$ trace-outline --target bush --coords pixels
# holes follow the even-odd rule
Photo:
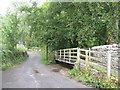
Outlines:
[[[23,52],[13,51],[15,52],[9,51],[8,52],[7,51],[3,52],[4,54],[2,56],[2,64],[0,68],[2,70],[6,70],[7,69],[17,67],[15,66],[21,63],[27,58],[27,54],[24,52]]]

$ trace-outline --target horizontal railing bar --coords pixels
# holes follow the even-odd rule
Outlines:
[[[63,58],[61,59],[66,59],[72,61],[74,60],[75,61],[78,59],[71,59],[67,58]]]
[[[77,55],[77,52],[64,52],[67,53],[76,53]]]
[[[87,56],[83,54],[82,54],[79,55],[85,57]]]
[[[78,57],[76,56],[72,56],[66,55],[64,56],[66,57]],[[65,55],[59,55],[57,56],[63,56]]]
[[[70,60],[75,60],[76,61],[78,59],[66,58],[62,57],[64,58],[60,58],[58,59]]]
[[[68,50],[77,50],[79,48],[70,48],[66,49],[62,49],[56,51],[60,51],[61,50],[61,51]]]
[[[69,53],[71,53],[69,52],[65,52],[66,54]],[[64,54],[64,52],[60,52],[62,53],[60,54]],[[78,53],[76,52],[71,52],[72,53]]]
[[[102,52],[98,51],[100,52],[96,51],[88,51],[91,53],[102,54],[106,54],[106,52]]]
[[[83,51],[88,51],[90,50],[80,49],[78,50]]]

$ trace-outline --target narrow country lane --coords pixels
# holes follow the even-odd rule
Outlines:
[[[20,65],[16,68],[7,70],[2,72],[2,88],[88,88],[88,87],[75,81],[71,80],[67,77],[61,75],[53,72],[49,70],[46,66],[41,64],[40,59],[41,61],[41,56],[39,54],[32,52],[28,52],[29,56],[27,60],[22,64]]]

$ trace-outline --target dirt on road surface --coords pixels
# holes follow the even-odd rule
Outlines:
[[[33,52],[28,52],[29,57],[28,58],[24,63],[20,65],[16,68],[7,70],[2,72],[2,88],[89,88],[89,87],[75,81],[71,80],[67,77],[66,76],[59,73],[55,73],[60,71],[58,70],[60,69],[56,69],[55,67],[55,65],[52,69],[51,66],[46,66],[41,64],[41,61],[40,61],[42,57],[37,53]]]

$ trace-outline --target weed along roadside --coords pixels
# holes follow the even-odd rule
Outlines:
[[[73,69],[68,71],[68,76],[71,78],[79,80],[78,81],[83,83],[89,86],[91,86],[97,88],[117,88],[117,84],[118,84],[116,79],[114,78],[109,80],[106,76],[105,73],[101,72],[98,73],[98,75],[96,75],[92,72],[88,70],[85,70],[81,69],[83,70],[79,70],[75,68]]]
[[[12,46],[10,50],[4,49],[6,48],[2,49],[2,64],[0,68],[2,70],[6,70],[11,68],[15,68],[16,67],[27,59],[28,55],[27,52],[27,48],[22,44],[15,44],[15,45],[13,48]]]
[[[8,55],[10,56],[3,58],[2,63],[1,71],[2,69],[3,71],[8,69],[17,67],[19,65],[26,60],[28,56],[27,53],[22,51],[23,52],[19,51],[17,51],[15,52]],[[6,61],[7,59],[7,63]]]
[[[97,73],[95,73],[95,72],[88,69],[89,70],[85,70],[85,68],[81,68],[79,69],[75,67],[73,69],[69,70],[68,71],[68,77],[72,78],[73,79],[77,79],[77,81],[92,87],[99,88],[118,88],[118,87],[120,84],[120,82],[118,82],[119,79],[120,78],[115,75],[111,75],[113,76],[109,79],[107,76],[107,73],[103,70],[97,68],[93,68],[96,69]]]

